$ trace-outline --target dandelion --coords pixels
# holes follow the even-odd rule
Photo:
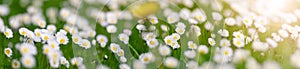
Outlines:
[[[121,69],[132,69],[128,66],[130,65],[124,64],[120,64],[119,67]]]
[[[111,43],[110,45],[110,49],[113,53],[117,53],[120,49],[120,46],[119,45],[115,43]]]
[[[73,57],[71,60],[71,64],[74,65],[79,66],[83,64],[83,58],[81,57]]]
[[[176,68],[178,65],[178,60],[176,58],[172,57],[167,57],[164,62],[164,65],[169,68]]]
[[[7,39],[8,38],[12,38],[13,37],[13,33],[11,29],[7,28],[6,28],[4,32],[3,32]]]
[[[11,57],[13,52],[12,52],[11,48],[6,48],[5,47],[4,52],[7,57]]]
[[[110,25],[106,27],[107,32],[110,33],[115,33],[117,31],[117,27],[114,25]]]
[[[195,58],[196,54],[197,53],[193,50],[186,50],[188,51],[184,51],[184,55],[188,58],[193,59],[191,58]]]
[[[239,48],[244,47],[245,43],[244,44],[244,39],[237,38],[233,38],[233,44],[237,47]]]
[[[143,62],[142,63],[148,64],[149,63],[154,61],[155,59],[154,53],[153,55],[151,52],[147,52],[149,53],[144,53],[139,56],[139,60]]]
[[[28,56],[23,56],[21,59],[21,61],[22,65],[26,68],[33,68],[35,65],[35,61],[36,61],[34,57],[32,56],[26,55]]]
[[[220,46],[223,47],[229,47],[231,45],[229,40],[224,38],[220,40]]]
[[[214,39],[212,38],[208,38],[208,43],[212,46],[214,46],[216,44]]]
[[[108,41],[107,37],[103,35],[97,35],[96,39],[98,43],[99,43],[101,47],[105,47]]]
[[[123,43],[128,44],[129,38],[130,37],[126,34],[122,33],[118,35],[119,41],[120,39]]]
[[[151,48],[155,48],[159,43],[157,39],[149,39],[151,40],[147,40],[146,42],[150,49]]]
[[[207,54],[208,52],[208,47],[204,45],[201,45],[199,46],[197,52],[198,50],[199,54]]]
[[[14,69],[20,68],[20,66],[21,66],[19,61],[17,59],[13,59],[11,66],[12,64],[12,68],[16,68]]]
[[[192,41],[188,41],[188,48],[191,49],[197,49],[197,45]]]
[[[86,49],[88,49],[92,46],[91,45],[90,41],[86,39],[82,39],[81,42],[80,46]]]
[[[159,50],[160,55],[165,56],[169,55],[171,52],[170,48],[164,45],[162,46],[160,46],[158,50]]]

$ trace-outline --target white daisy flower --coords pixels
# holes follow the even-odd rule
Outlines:
[[[170,45],[174,42],[177,42],[171,37],[173,36],[166,36],[164,39],[165,44]]]
[[[146,42],[150,49],[151,48],[152,49],[159,45],[159,43],[157,39],[149,39],[151,40],[147,40]]]
[[[36,55],[37,54],[37,50],[36,46],[32,45],[34,44],[26,43],[22,43],[19,49],[22,55]]]
[[[43,48],[43,54],[47,55],[48,54],[53,50],[49,45],[44,45]]]
[[[46,21],[44,20],[39,20],[37,24],[39,27],[44,28],[46,27]]]
[[[180,22],[179,21],[176,25],[176,27],[181,28],[186,28],[186,25],[184,23]]]
[[[12,68],[13,68],[17,69],[20,68],[21,64],[20,63],[17,59],[13,59],[11,66],[12,64]]]
[[[98,65],[96,69],[110,69],[108,66],[101,64],[99,65]]]
[[[176,39],[176,41],[180,39],[180,35],[176,33],[174,33],[170,36],[172,36],[175,41]]]
[[[44,41],[46,41],[54,39],[55,37],[49,33],[44,33],[41,35],[41,39]]]
[[[69,9],[63,8],[62,8],[59,13],[62,18],[65,19],[71,15],[71,11]]]
[[[129,36],[132,34],[131,30],[127,29],[125,29],[124,28],[123,33]]]
[[[276,61],[269,60],[262,63],[262,69],[281,69],[280,63],[279,65]]]
[[[5,47],[4,52],[7,57],[11,57],[13,52],[11,49],[12,48],[6,48]]]
[[[125,64],[120,64],[119,67],[121,69],[131,69],[129,65]]]
[[[26,68],[31,68],[35,67],[36,60],[35,59],[33,56],[28,55],[26,56],[22,56],[21,61],[22,65]]]
[[[242,31],[235,31],[237,32],[233,32],[233,36],[236,38],[243,39],[245,38],[244,33],[243,35]]]
[[[229,47],[231,44],[229,40],[224,38],[220,40],[220,46],[223,47]]]
[[[220,64],[229,62],[230,59],[228,59],[230,58],[221,54],[216,54],[213,56],[213,60],[218,63]]]
[[[237,38],[233,38],[233,43],[236,47],[240,48],[245,46],[245,44],[244,39]]]
[[[52,51],[48,53],[50,54],[47,55],[49,59],[58,60],[59,60],[62,55],[62,53],[58,50],[56,51]],[[56,62],[59,63],[59,61]]]
[[[173,57],[167,57],[164,62],[164,65],[169,68],[176,68],[177,67],[179,63],[177,59]]]
[[[19,34],[23,36],[26,36],[29,30],[26,28],[20,28],[19,30]]]
[[[266,38],[266,42],[273,48],[276,48],[278,46],[277,42],[270,38]]]
[[[111,24],[116,24],[118,20],[117,16],[116,18],[116,13],[110,12],[108,12],[106,16],[106,21]]]
[[[199,46],[197,51],[199,52],[197,53],[203,54],[207,54],[208,52],[208,47],[204,45],[201,45]]]
[[[228,30],[224,29],[220,29],[218,32],[218,34],[219,34],[223,37],[228,37],[229,35],[229,34]]]
[[[184,34],[185,30],[185,28],[176,27],[175,31],[177,31],[175,32],[181,35]]]
[[[258,41],[253,41],[252,46],[252,48],[256,51],[260,51],[264,52],[264,51],[268,50],[269,46],[267,43],[265,43]]]
[[[189,69],[198,69],[199,67],[198,62],[191,60],[193,61],[190,61],[186,63],[186,67]]]
[[[49,59],[50,66],[53,68],[58,68],[60,66],[59,61],[59,59]]]
[[[59,50],[60,46],[59,48],[59,43],[57,41],[53,40],[48,40],[47,43],[50,47],[51,49],[55,50]]]
[[[184,55],[188,58],[193,59],[191,58],[195,58],[196,54],[197,53],[193,50],[186,50],[188,51],[184,51]]]
[[[144,53],[139,56],[139,60],[143,62],[142,63],[148,64],[149,63],[155,61],[155,55],[150,52],[146,53]]]
[[[278,31],[279,35],[283,38],[287,38],[289,35],[287,31],[286,30],[282,30],[282,29]]]
[[[158,36],[157,35],[151,32],[150,33],[144,33],[142,34],[143,36],[144,41],[145,40],[149,40],[154,39]],[[143,35],[145,34],[145,36]]]
[[[195,9],[192,13],[193,14],[191,14],[193,18],[200,22],[203,22],[207,20],[206,16],[203,10],[199,9]]]
[[[13,37],[13,33],[11,29],[7,28],[6,28],[4,32],[3,32],[7,39],[8,38],[12,38]]]
[[[272,35],[271,33],[272,37],[276,42],[283,41],[283,37],[282,39],[277,33],[272,33]]]
[[[214,39],[212,38],[208,38],[208,42],[211,46],[215,46],[215,44],[216,44]]]
[[[244,26],[245,24],[247,28],[248,27],[252,26],[253,20],[252,19],[248,17],[244,17],[242,20],[242,21],[244,24]]]
[[[197,47],[196,43],[195,43],[192,41],[188,41],[188,48],[191,49],[197,49]]]
[[[108,41],[107,37],[103,35],[97,35],[96,39],[98,43],[99,43],[102,48],[105,47]]]
[[[42,30],[40,29],[35,29],[34,32],[37,37],[42,37]]]
[[[60,64],[65,65],[68,69],[69,67],[69,61],[64,57],[60,57],[59,61],[60,59]]]
[[[184,5],[189,8],[191,8],[195,5],[194,4],[193,0],[184,0],[182,1],[183,5]]]
[[[57,35],[56,40],[59,44],[63,44],[66,45],[69,41],[68,37],[66,36],[58,36]]]
[[[120,49],[120,46],[119,45],[115,43],[111,43],[110,45],[110,49],[113,53],[117,53]]]
[[[223,19],[223,17],[220,13],[216,12],[212,12],[213,21],[214,20],[219,21]]]
[[[92,46],[91,45],[90,41],[86,39],[83,39],[79,42],[81,42],[80,46],[86,49],[88,49]]]
[[[232,59],[233,59],[233,62],[237,63],[241,61],[246,60],[250,55],[251,54],[250,51],[242,49],[236,49]]]
[[[209,31],[213,31],[214,27],[214,25],[212,23],[208,22],[206,22],[205,25],[205,29]]]
[[[137,60],[133,62],[133,69],[146,69],[147,66],[145,64],[138,60]]]
[[[158,50],[159,50],[160,55],[165,56],[169,55],[171,53],[171,49],[168,47],[164,45],[162,46],[160,46]]]
[[[198,24],[198,22],[194,19],[190,18],[189,20],[188,18],[188,22],[191,24]]]
[[[196,36],[200,36],[201,35],[201,31],[200,27],[196,26],[197,25],[192,25],[190,29],[190,33],[192,33],[196,35]]]
[[[173,41],[170,46],[174,49],[181,47],[180,46],[177,41]]]
[[[121,62],[126,63],[127,61],[127,59],[123,56],[121,56],[120,59]]]
[[[167,18],[167,22],[171,24],[172,24],[180,20],[180,19],[177,13],[171,13]]]
[[[152,24],[157,24],[158,22],[158,20],[156,16],[152,15],[153,16],[149,16],[148,19]]]
[[[109,33],[113,33],[117,32],[117,27],[114,25],[110,25],[106,27],[107,32]]]
[[[259,27],[258,30],[259,32],[264,33],[267,31],[266,27],[262,26],[263,27]]]
[[[221,51],[222,56],[231,57],[233,54],[233,52],[232,48],[228,47],[222,47],[220,51]]]
[[[230,17],[228,18],[227,18],[223,21],[229,26],[234,26],[236,24],[236,20],[234,18]]]
[[[9,6],[7,5],[2,4],[1,6],[0,4],[0,14],[1,16],[5,16],[9,14],[10,10]]]
[[[191,11],[189,9],[185,8],[184,8],[180,10],[179,15],[182,19],[186,20],[190,18]]]
[[[261,65],[253,58],[248,58],[250,59],[247,59],[245,68],[246,67],[248,69],[261,69]]]
[[[73,35],[72,36],[72,41],[76,44],[81,44],[81,42],[80,42],[82,39],[79,35],[75,34]]]
[[[130,37],[126,34],[122,33],[118,35],[119,41],[120,39],[123,43],[128,44],[129,38]]]
[[[117,53],[118,56],[124,56],[124,50],[123,49],[119,49],[119,51]]]
[[[163,31],[166,32],[168,31],[168,26],[164,25],[162,25],[160,26]]]
[[[71,64],[74,65],[79,66],[83,64],[83,58],[81,57],[73,57],[71,60]]]

